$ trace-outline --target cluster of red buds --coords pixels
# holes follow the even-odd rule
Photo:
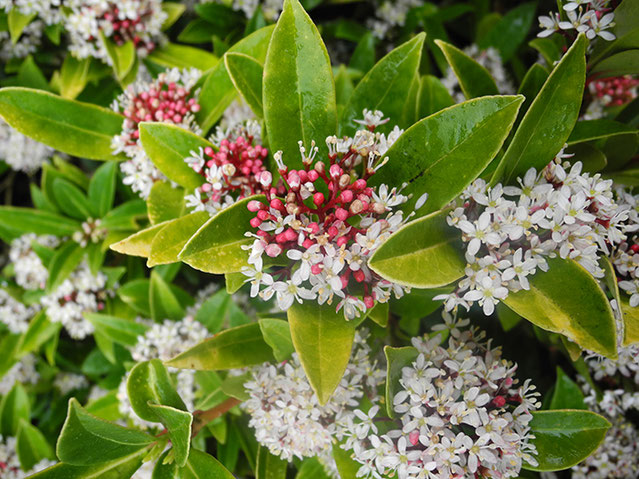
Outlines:
[[[639,79],[628,75],[622,76],[596,79],[589,81],[589,89],[592,95],[603,102],[605,107],[623,106],[637,97],[637,88],[639,85]]]
[[[253,195],[265,193],[272,183],[272,174],[266,169],[264,161],[268,154],[268,150],[258,143],[250,128],[242,129],[234,139],[231,137],[221,140],[218,151],[211,147],[201,148],[196,152],[192,151],[191,156],[185,160],[193,169],[205,178],[205,182],[195,190],[193,194],[186,197],[188,207],[192,207],[197,211],[208,211],[212,216],[236,201]]]
[[[249,224],[258,231],[246,235],[256,238],[253,244],[245,248],[250,251],[249,262],[252,266],[244,270],[252,285],[251,296],[261,295],[265,300],[276,294],[279,307],[287,310],[294,301],[316,300],[321,304],[331,304],[335,296],[339,298],[338,310],[343,309],[346,319],[354,318],[374,306],[376,302],[387,302],[393,292],[398,297],[405,293],[402,287],[384,280],[368,268],[368,258],[391,234],[404,224],[407,219],[401,211],[393,211],[393,208],[406,202],[409,198],[400,194],[400,190],[382,185],[378,188],[369,186],[368,181],[384,163],[378,146],[387,144],[386,136],[372,131],[375,125],[367,124],[367,129],[358,131],[353,138],[338,139],[330,136],[326,141],[329,150],[327,163],[315,159],[318,149],[313,142],[309,155],[300,142],[303,168],[298,170],[289,169],[283,162],[281,151],[274,155],[285,190],[270,185],[264,189],[268,202],[250,201],[247,208],[256,215]],[[270,258],[278,258],[277,264],[288,263],[283,267],[278,267],[270,274],[263,271],[264,263],[263,254]],[[267,285],[260,293],[260,284]]]
[[[112,5],[110,10],[104,13],[102,18],[111,24],[112,30],[110,38],[116,45],[120,46],[131,40],[137,49],[142,48],[149,52],[156,48],[156,43],[149,39],[145,40],[139,35],[146,30],[145,19],[151,15],[153,11],[147,10],[138,13],[140,14],[135,18],[121,18],[120,11],[116,5]]]

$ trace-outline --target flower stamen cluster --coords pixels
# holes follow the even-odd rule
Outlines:
[[[608,30],[615,26],[613,13],[610,0],[573,0],[564,4],[563,7],[567,20],[562,20],[561,14],[552,12],[547,16],[538,16],[539,25],[542,30],[537,36],[543,38],[551,35],[556,32],[564,34],[573,30],[579,33],[585,33],[587,38],[591,40],[598,36],[607,41],[615,40],[616,36]]]
[[[284,186],[284,195],[274,185],[264,184],[267,203],[250,201],[247,208],[256,215],[249,223],[258,231],[246,235],[255,239],[252,245],[248,246],[250,267],[243,270],[252,284],[251,297],[259,295],[266,301],[276,294],[279,307],[285,311],[296,301],[317,300],[319,304],[332,304],[334,298],[339,298],[338,311],[343,308],[346,319],[351,319],[371,308],[378,302],[387,302],[393,292],[397,298],[404,294],[404,288],[384,280],[368,268],[367,260],[387,238],[407,221],[402,212],[393,209],[409,200],[396,188],[389,189],[385,184],[377,188],[368,185],[368,181],[385,162],[382,156],[388,147],[402,132],[397,128],[388,136],[371,131],[383,121],[381,112],[364,111],[367,130],[359,130],[353,138],[330,137],[325,140],[328,146],[328,163],[315,159],[319,149],[313,144],[308,154],[300,141],[303,169],[291,171],[283,164],[281,151],[274,155]],[[287,264],[269,274],[264,271],[265,265],[264,254],[267,258],[266,268],[273,262]],[[267,286],[260,292],[260,284]],[[269,176],[262,173],[262,179]]]

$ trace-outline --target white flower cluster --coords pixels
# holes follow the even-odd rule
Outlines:
[[[377,478],[396,476],[400,479],[448,479],[452,477],[465,477],[504,478],[517,477],[524,461],[534,465],[536,449],[529,441],[532,437],[529,426],[532,416],[531,412],[539,407],[538,394],[527,379],[520,387],[514,375],[518,365],[501,358],[501,349],[491,347],[490,341],[483,342],[484,334],[476,331],[461,331],[457,328],[468,326],[469,320],[453,321],[448,316],[447,320],[451,335],[447,347],[440,346],[441,337],[437,335],[430,339],[413,338],[412,342],[419,354],[411,365],[402,369],[399,391],[392,397],[394,413],[398,416],[393,425],[380,431],[382,424],[375,421],[375,411],[357,414],[361,421],[344,429],[348,438],[342,448],[353,450],[353,458],[362,465],[356,476]]]
[[[24,58],[37,51],[41,43],[43,32],[45,25],[42,21],[35,20],[25,27],[19,39],[14,45],[11,40],[9,31],[0,31],[0,60],[7,62],[14,58]],[[22,166],[22,161],[18,160],[13,161]]]
[[[614,26],[614,12],[613,14],[610,0],[572,0],[563,5],[564,14],[566,19],[562,21],[562,14],[550,12],[548,16],[538,16],[539,25],[542,30],[538,33],[538,37],[547,37],[556,32],[576,31],[578,33],[585,33],[588,39],[593,39],[598,36],[608,41],[612,41],[616,38],[614,34],[608,30]]]
[[[370,19],[368,23],[373,32],[376,37],[382,39],[388,35],[392,30],[405,24],[408,12],[413,8],[423,4],[422,0],[383,0],[377,6],[375,10],[375,18]]]
[[[596,277],[604,277],[598,262],[600,254],[610,255],[609,246],[617,244],[626,238],[626,232],[637,228],[626,224],[630,215],[629,207],[617,204],[614,199],[612,181],[582,171],[582,162],[577,162],[569,169],[567,163],[561,164],[561,158],[566,156],[561,153],[540,174],[530,168],[517,187],[497,185],[490,187],[481,178],[472,183],[461,196],[462,205],[451,211],[448,220],[449,224],[462,231],[462,240],[467,243],[465,276],[458,285],[458,289],[449,295],[439,295],[435,299],[446,299],[446,309],[451,310],[458,305],[468,308],[471,303],[478,302],[486,315],[492,314],[497,303],[507,297],[508,293],[530,288],[527,276],[535,274],[538,268],[547,272],[546,257],[558,256],[575,260]]]
[[[112,104],[113,110],[124,115],[122,132],[113,138],[111,144],[114,154],[123,153],[130,159],[121,163],[120,167],[124,175],[123,183],[130,186],[134,192],[138,192],[141,198],[147,199],[154,182],[167,179],[155,166],[146,154],[139,139],[138,123],[144,121],[156,121],[175,125],[198,134],[202,133],[192,113],[196,109],[193,104],[189,104],[189,100],[197,97],[198,91],[192,91],[201,75],[200,70],[174,68],[162,73],[154,81],[142,74],[136,82],[128,86],[125,90]],[[174,86],[169,92],[169,85]]]
[[[639,307],[639,238],[632,236],[621,241],[612,252],[610,259],[615,269],[616,275],[618,279],[618,288],[629,296],[629,303],[631,307]],[[628,210],[627,232],[636,232],[639,228],[639,195],[633,195],[619,188],[616,191],[618,203]]]
[[[14,239],[11,243],[11,247],[9,253],[9,258],[13,266],[16,283],[25,290],[31,290],[44,289],[49,275],[47,269],[43,264],[40,258],[31,247],[34,242],[49,248],[56,248],[59,244],[59,238],[49,235],[36,236],[35,234],[26,234]]]
[[[608,390],[603,391],[603,396],[599,401],[596,392],[585,382],[584,389],[586,394],[585,401],[591,410],[605,416],[612,424],[598,450],[592,454],[582,462],[572,468],[572,479],[628,479],[637,477],[637,458],[639,458],[639,432],[632,422],[624,416],[630,409],[639,410],[639,393],[629,393],[622,389]]]
[[[58,23],[62,20],[61,8],[61,0],[0,0],[0,9],[7,13],[14,9],[15,9],[25,16],[30,16],[34,15],[48,25],[52,25]]]
[[[132,358],[137,362],[155,359],[166,361],[204,340],[209,334],[206,328],[190,314],[180,321],[166,320],[162,323],[153,323],[149,329],[143,336],[139,336],[137,344],[131,349]],[[189,410],[193,410],[196,388],[194,370],[169,368],[170,372],[175,374],[177,391]],[[121,414],[125,417],[129,418],[136,424],[145,428],[155,428],[157,424],[146,421],[138,417],[133,410],[126,389],[127,374],[120,384],[117,395]]]
[[[231,7],[234,10],[243,12],[248,19],[252,18],[259,6],[264,16],[268,21],[273,22],[277,20],[282,10],[283,0],[233,0]],[[220,3],[229,4],[225,1],[221,1]],[[211,1],[216,1],[214,0],[204,0],[204,2]]]
[[[17,300],[4,289],[0,289],[0,323],[3,323],[11,333],[16,334],[24,333],[28,328],[30,319],[32,318],[36,311],[36,307],[29,307]]]
[[[102,39],[102,35],[118,46],[132,40],[139,55],[144,56],[154,49],[156,45],[161,39],[161,27],[168,15],[162,9],[162,0],[66,0],[65,5],[70,11],[65,20],[65,27],[69,35],[69,51],[78,58],[94,57],[110,64],[110,59],[105,45]]]
[[[52,385],[59,391],[62,396],[65,396],[71,392],[77,390],[84,389],[89,387],[89,383],[87,379],[84,375],[67,372],[61,372],[56,375]]]
[[[495,81],[499,92],[504,95],[516,94],[516,89],[505,68],[500,56],[499,51],[492,47],[482,50],[476,44],[472,44],[464,49],[464,53],[473,59],[487,70]],[[442,80],[442,84],[446,87],[456,103],[464,102],[466,98],[461,89],[458,78],[452,68],[448,68],[445,76]]]
[[[82,316],[87,312],[96,312],[104,308],[104,301],[112,292],[106,290],[107,276],[100,271],[94,277],[87,264],[82,262],[56,290],[41,298],[41,304],[46,310],[47,317],[53,322],[60,322],[72,338],[80,340],[93,333],[94,329],[93,325]]]
[[[9,437],[3,438],[0,434],[0,477],[3,479],[24,479],[55,464],[55,462],[50,460],[44,459],[36,464],[28,471],[22,471],[17,451],[17,441],[15,437]]]
[[[290,461],[295,457],[302,458],[316,456],[331,470],[331,452],[333,443],[343,424],[353,423],[355,414],[354,409],[364,400],[378,401],[377,390],[384,381],[385,373],[371,356],[371,351],[366,342],[366,332],[359,331],[356,335],[352,357],[341,381],[333,395],[325,405],[320,404],[305,375],[297,354],[293,354],[291,359],[278,365],[266,364],[252,369],[252,379],[243,386],[251,397],[240,406],[250,414],[249,426],[254,428],[257,441],[274,455]]]
[[[42,164],[52,156],[54,152],[53,149],[22,134],[10,126],[0,117],[0,159],[3,159],[13,170],[20,171],[31,174],[41,168]],[[20,53],[22,38],[17,44],[10,49],[15,53]],[[7,61],[2,52],[4,50],[0,50],[0,59]],[[4,32],[0,32],[0,43],[4,45],[2,35]],[[30,51],[22,55],[14,55],[17,56],[26,56]]]
[[[28,354],[24,356],[9,369],[0,379],[0,396],[6,395],[11,390],[15,383],[26,384],[33,384],[37,383],[40,377],[36,369],[37,358],[32,354]]]
[[[639,345],[631,346],[618,346],[617,350],[618,356],[617,360],[612,360],[597,354],[592,354],[586,357],[586,361],[593,374],[594,378],[599,381],[605,378],[613,378],[618,374],[633,380],[639,386]]]

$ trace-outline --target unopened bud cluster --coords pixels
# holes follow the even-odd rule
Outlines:
[[[191,156],[185,159],[188,165],[195,171],[204,177],[205,181],[202,186],[196,188],[193,194],[186,197],[187,207],[192,207],[196,211],[207,211],[212,215],[229,206],[240,199],[265,192],[265,188],[269,187],[272,182],[272,174],[265,168],[264,161],[268,154],[268,150],[258,143],[259,137],[254,136],[259,127],[255,122],[248,122],[245,128],[239,129],[238,134],[222,139],[217,150],[211,147],[200,148],[198,152],[192,151]]]
[[[122,95],[111,106],[116,112],[120,112],[125,116],[121,133],[112,139],[112,148],[115,153],[124,153],[130,160],[122,163],[121,168],[125,176],[123,183],[128,185],[143,198],[147,198],[154,182],[165,178],[153,164],[144,151],[140,142],[139,122],[160,122],[178,126],[199,134],[200,130],[193,115],[201,109],[197,101],[198,92],[194,87],[201,74],[197,69],[181,70],[175,68],[159,74],[156,80],[148,81],[140,81],[128,86]]]
[[[300,144],[303,168],[299,170],[288,169],[283,162],[281,151],[274,155],[284,186],[283,194],[273,185],[265,185],[266,203],[257,200],[249,202],[248,209],[256,214],[249,224],[257,231],[246,235],[256,239],[248,248],[250,268],[243,270],[252,284],[251,295],[268,299],[276,294],[279,307],[286,310],[296,301],[315,300],[320,304],[332,304],[337,297],[337,310],[343,309],[347,320],[358,316],[379,302],[388,302],[393,292],[398,298],[404,294],[404,288],[382,279],[368,268],[367,259],[388,237],[406,222],[403,212],[393,210],[408,200],[397,188],[390,189],[385,185],[373,188],[367,182],[385,162],[382,157],[388,147],[402,132],[396,128],[389,136],[373,132],[376,126],[385,122],[381,112],[364,111],[365,119],[361,121],[368,129],[358,131],[353,138],[327,137],[328,162],[314,159],[319,149],[313,144],[309,152]],[[268,273],[262,271],[270,267],[271,262],[287,264]],[[260,292],[261,284],[267,286]]]

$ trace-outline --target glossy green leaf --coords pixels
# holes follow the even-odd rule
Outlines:
[[[139,336],[144,335],[148,328],[146,325],[130,320],[108,315],[96,313],[90,313],[88,312],[84,314],[84,318],[94,325],[95,330],[105,335],[113,341],[131,347],[137,344]]]
[[[56,452],[59,459],[65,463],[78,466],[90,466],[127,457],[147,447],[155,438],[138,430],[130,429],[108,422],[91,415],[84,410],[75,398],[71,398],[69,402],[68,414],[57,442]]]
[[[325,138],[336,133],[337,129],[336,96],[330,61],[329,57],[319,32],[308,15],[301,6],[298,0],[285,0],[283,8],[270,42],[264,66],[263,91],[264,118],[272,151],[283,150],[285,163],[291,168],[301,167],[298,140],[302,142],[307,151],[311,151],[311,142],[315,141],[320,151],[320,156],[327,153]]]
[[[448,108],[420,121],[404,132],[387,152],[389,160],[370,180],[371,185],[394,185],[409,184],[402,193],[414,195],[403,207],[407,211],[411,211],[423,193],[428,193],[428,199],[418,215],[439,210],[455,198],[484,170],[499,151],[508,134],[523,100],[522,96],[495,96],[471,100]]]
[[[162,321],[166,319],[181,320],[184,316],[185,312],[178,300],[171,290],[169,286],[162,278],[155,269],[151,274],[149,297],[151,312],[151,317],[156,321]]]
[[[618,135],[629,134],[637,134],[637,129],[619,122],[613,120],[603,119],[592,120],[578,121],[571,133],[567,141],[569,145],[606,138]]]
[[[20,8],[10,8],[7,17],[9,31],[12,44],[15,45],[18,41],[25,29],[37,15],[37,13],[27,14],[22,13]]]
[[[361,464],[355,461],[352,457],[355,454],[350,450],[341,449],[340,444],[333,444],[332,453],[337,469],[339,473],[340,479],[357,479],[357,473],[361,467]]]
[[[197,188],[204,182],[204,177],[192,169],[184,160],[191,155],[191,151],[197,152],[199,148],[214,147],[211,143],[197,135],[177,126],[156,122],[143,122],[139,124],[140,139],[146,153],[160,171],[168,178],[189,190]]]
[[[635,49],[639,48],[639,9],[635,0],[624,0],[615,9],[615,24],[611,30],[617,38],[613,41],[597,42],[593,49],[590,60],[590,65],[594,66],[603,59],[610,57],[614,53],[630,49]]]
[[[524,95],[525,99],[520,109],[519,118],[515,125],[518,125],[523,116],[528,110],[530,106],[541,90],[549,75],[548,70],[538,63],[534,63],[527,72],[522,81],[519,88],[518,94]]]
[[[501,18],[486,35],[482,37],[478,44],[479,48],[484,49],[491,47],[497,49],[500,55],[502,62],[506,62],[510,60],[516,52],[518,48],[526,38],[529,32],[535,17],[535,13],[537,6],[535,2],[530,2],[518,6],[514,8]]]
[[[626,346],[634,345],[639,343],[639,308],[630,306],[629,302],[624,297],[620,303],[623,316],[624,328],[624,334],[623,345]]]
[[[387,414],[391,417],[395,417],[395,413],[393,409],[393,402],[395,395],[402,389],[400,384],[402,368],[410,366],[416,359],[419,354],[416,348],[410,346],[402,347],[395,347],[385,346],[384,351],[387,362],[387,370],[385,392]]]
[[[168,366],[179,368],[202,370],[223,370],[244,367],[274,360],[272,349],[263,338],[259,324],[250,324],[228,329],[202,342],[167,362]]]
[[[200,70],[205,71],[215,67],[219,62],[218,58],[211,53],[199,48],[168,42],[152,51],[147,58],[151,61],[161,66],[171,68],[177,67],[181,69],[186,68],[196,68]]]
[[[38,235],[70,236],[76,231],[80,229],[80,222],[48,211],[28,208],[8,206],[2,206],[0,209],[0,225],[5,225],[22,233],[34,233]]]
[[[81,245],[72,240],[63,244],[56,252],[52,258],[48,267],[49,273],[47,281],[46,289],[48,293],[55,291],[64,281],[77,267],[83,259],[84,251]]]
[[[37,350],[62,328],[61,323],[53,322],[49,321],[44,311],[41,311],[33,317],[29,323],[28,329],[21,338],[20,350],[21,354],[26,354]]]
[[[324,404],[328,401],[341,380],[350,358],[354,337],[355,325],[351,322],[346,321],[342,312],[335,312],[335,305],[326,304],[319,306],[315,303],[308,303],[300,304],[294,303],[287,311],[290,330],[294,346],[307,377],[317,396],[320,404]]]
[[[363,73],[367,73],[375,64],[375,49],[376,39],[372,32],[368,32],[362,36],[353,52],[349,63],[349,67],[360,71]]]
[[[56,178],[53,182],[55,201],[64,213],[71,217],[82,221],[88,218],[91,214],[89,210],[88,199],[84,193],[76,186],[72,183],[62,178]]]
[[[266,447],[260,446],[259,445],[256,463],[255,479],[286,479],[287,462],[271,454]]]
[[[22,133],[57,150],[79,157],[91,159],[112,159],[111,139],[121,132],[123,117],[112,111],[95,105],[68,100],[46,92],[24,88],[11,87],[0,90],[0,113],[7,123]]]
[[[176,2],[164,1],[166,2],[162,2],[162,10],[168,15],[161,27],[163,31],[164,31],[171,27],[180,17],[186,9],[186,5]]]
[[[459,234],[447,224],[446,217],[450,211],[446,210],[441,212],[437,212],[409,223],[396,232],[384,243],[374,253],[369,260],[369,267],[374,271],[386,279],[403,285],[421,288],[433,288],[446,285],[458,279],[463,276],[466,265],[459,242]]]
[[[595,451],[603,441],[606,433],[611,425],[606,419],[599,415],[589,411],[577,410],[556,410],[554,411],[541,411],[533,412],[533,419],[530,424],[531,432],[535,437],[531,442],[536,446],[538,453],[535,458],[540,465],[534,467],[524,464],[524,469],[539,471],[553,471],[567,469],[579,463]]]
[[[442,83],[438,78],[432,75],[426,75],[421,78],[417,102],[417,118],[421,119],[431,115],[451,106],[455,103],[447,88]]]
[[[362,119],[363,109],[380,110],[391,120],[386,124],[379,127],[379,132],[388,132],[395,124],[404,127],[410,126],[402,121],[412,85],[420,64],[425,35],[422,33],[391,51],[378,62],[364,77],[357,85],[342,113],[340,120],[340,135],[352,135],[359,127],[353,120]]]
[[[185,206],[184,202],[185,192],[182,188],[174,188],[169,182],[163,181],[156,181],[153,185],[147,199],[147,209],[150,222],[154,225],[160,223],[166,222],[180,217],[183,213]]]
[[[256,60],[250,56],[242,53],[235,53],[232,52],[225,54],[224,59],[227,71],[235,87],[246,103],[248,104],[255,115],[260,118],[263,116],[262,91],[262,86],[263,66]]]
[[[35,474],[29,477],[33,479],[120,479],[132,476],[135,472],[142,465],[142,460],[147,453],[147,449],[141,449],[129,455],[109,462],[86,466],[73,466],[68,464],[60,463]]]
[[[114,162],[106,162],[97,169],[94,173],[89,184],[88,193],[89,207],[94,218],[101,218],[112,208],[115,195],[115,189],[118,165]]]
[[[160,223],[147,228],[136,233],[120,241],[109,246],[111,249],[119,253],[133,256],[150,257],[152,242],[154,238],[162,229],[167,223]]]
[[[147,317],[151,316],[149,301],[150,280],[146,279],[137,279],[128,282],[122,286],[117,290],[117,294],[122,301],[139,313]]]
[[[627,50],[613,55],[601,61],[593,68],[592,73],[605,77],[612,77],[636,74],[639,70],[639,49]],[[639,47],[639,43],[635,46]]]
[[[30,404],[29,397],[21,383],[16,381],[10,391],[3,396],[0,405],[0,434],[6,437],[15,437],[19,429],[21,421],[29,421],[30,417]]]
[[[216,459],[210,455],[192,448],[187,463],[181,472],[182,479],[234,479],[234,476]]]
[[[457,77],[461,88],[467,99],[488,95],[498,95],[499,93],[496,83],[486,68],[474,60],[459,49],[450,44],[440,40],[435,40],[436,45],[442,50],[450,66]]]
[[[199,98],[201,109],[195,117],[205,133],[216,123],[236,96],[235,88],[228,74],[224,62],[219,62],[205,76]],[[259,29],[229,48],[228,53],[244,53],[254,58],[260,62],[264,61],[271,36],[275,27],[270,26]]]
[[[594,278],[581,266],[574,261],[551,257],[548,261],[549,271],[536,274],[530,278],[530,289],[509,294],[504,301],[507,306],[542,329],[562,334],[578,344],[581,348],[596,352],[612,359],[616,358],[616,333],[614,316],[608,300]]]
[[[552,410],[559,409],[588,409],[584,401],[584,397],[582,392],[578,385],[565,374],[561,368],[557,367],[557,377],[552,397],[549,408]]]
[[[296,479],[330,479],[330,477],[322,464],[315,456],[311,458],[306,458],[302,463],[295,478]]]
[[[190,238],[178,256],[180,260],[201,271],[218,274],[236,272],[240,272],[243,266],[247,266],[248,254],[240,247],[252,242],[252,238],[246,238],[245,233],[251,229],[249,222],[253,215],[247,208],[248,202],[254,200],[264,201],[264,196],[253,196],[237,202],[210,219]]]
[[[16,450],[21,466],[24,471],[29,471],[37,463],[44,459],[54,459],[54,454],[53,449],[44,436],[35,426],[31,425],[28,421],[21,419],[16,439]]]
[[[552,38],[535,38],[529,42],[529,45],[540,53],[545,60],[548,65],[553,65],[555,62],[559,61],[562,55],[560,44]]]
[[[60,72],[59,86],[60,90],[60,95],[66,99],[73,100],[83,91],[87,84],[88,80],[91,58],[80,59],[76,59],[72,54],[68,53],[65,57]]]
[[[290,357],[295,350],[292,339],[289,325],[286,321],[278,319],[265,318],[259,320],[260,329],[267,344],[273,349],[273,353],[277,361],[280,362],[284,361]]]
[[[111,62],[116,77],[120,82],[129,74],[135,63],[136,59],[136,48],[132,40],[127,41],[121,45],[116,44],[101,31],[100,32],[101,41],[104,45]]]
[[[153,237],[147,264],[149,267],[157,265],[173,263],[179,261],[178,256],[188,241],[210,217],[209,213],[204,211],[198,211],[164,223],[162,228]]]
[[[186,464],[189,454],[191,434],[191,427],[193,420],[192,414],[186,411],[163,405],[150,404],[149,406],[155,413],[167,430],[171,441],[175,461],[178,466],[182,467]]]
[[[588,40],[581,34],[552,72],[540,92],[531,105],[521,122],[506,152],[502,158],[493,176],[493,183],[503,180],[507,183],[513,182],[516,177],[522,177],[529,168],[533,167],[539,170],[546,166],[563,147],[578,118],[585,80],[585,49]]]

